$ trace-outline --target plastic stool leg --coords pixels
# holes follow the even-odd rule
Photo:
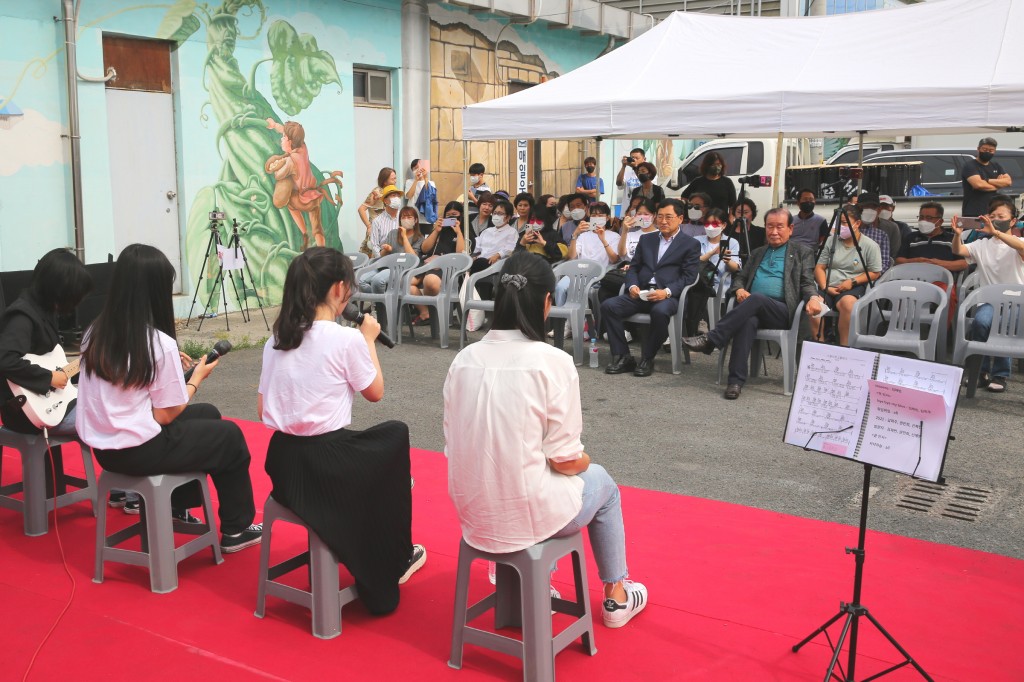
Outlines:
[[[582,617],[586,618],[589,625],[588,630],[582,636],[582,643],[588,654],[592,656],[598,653],[594,639],[593,624],[590,602],[587,575],[585,568],[585,561],[582,551],[582,547],[571,552],[576,595],[576,601],[582,610]]]
[[[143,509],[142,513],[146,515],[145,523],[149,537],[149,562],[151,585],[151,590],[156,593],[167,593],[175,590],[178,586],[177,573],[177,566],[174,549],[174,538],[171,514],[170,491],[159,491],[149,490],[149,499],[144,499]]]
[[[260,560],[258,577],[257,605],[254,613],[255,617],[264,618],[265,612],[267,583],[269,579],[270,551],[272,532],[272,527],[275,517],[267,517],[265,507],[265,514],[263,524]]]
[[[458,562],[454,610],[450,656],[448,663],[449,667],[456,669],[462,669],[464,631],[466,626],[467,618],[469,583],[472,558],[465,547],[460,547]]]
[[[79,443],[83,460],[83,465],[88,488],[91,494],[89,498],[92,508],[93,516],[96,518],[99,504],[97,481],[91,448],[83,443]]]
[[[554,682],[555,677],[553,648],[550,585],[550,564],[543,561],[531,561],[528,569],[522,577],[523,645],[524,658],[523,662],[524,682]]]
[[[106,544],[106,536],[107,504],[99,504],[97,519],[95,551],[95,561],[93,582],[98,583],[102,583],[104,579],[104,552]],[[97,493],[105,499],[108,492],[108,487],[102,484],[105,482],[101,480]]]
[[[499,563],[496,566],[496,580],[495,625],[497,629],[512,627],[521,627],[523,622],[521,599],[522,586],[519,572],[515,567]]]
[[[328,547],[310,529],[309,533],[310,573],[312,600],[312,627],[314,636],[323,639],[331,639],[341,634],[341,608],[339,593],[338,563]]]
[[[27,447],[21,451],[23,491],[23,499],[24,503],[23,512],[24,534],[28,536],[36,536],[45,535],[48,531],[48,514],[47,510],[45,460],[47,456],[45,444],[40,438],[35,445]]]

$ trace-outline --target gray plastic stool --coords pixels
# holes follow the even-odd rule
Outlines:
[[[332,639],[341,633],[341,608],[358,597],[355,585],[339,590],[338,561],[327,545],[292,511],[269,496],[264,506],[262,540],[256,616],[262,618],[265,612],[266,595],[274,596],[312,610],[312,635],[322,639]],[[308,535],[308,551],[270,567],[270,553],[273,523],[278,520],[297,525],[305,529]],[[310,591],[306,591],[275,581],[279,577],[304,566],[309,566]]]
[[[520,658],[524,664],[523,676],[526,682],[553,682],[555,678],[554,656],[579,637],[590,656],[596,653],[581,533],[566,537],[550,539],[518,552],[497,554],[480,551],[467,544],[464,539],[460,542],[451,651],[449,666],[458,669],[462,667],[464,643],[473,644]],[[475,604],[467,606],[471,563],[477,559],[496,562],[496,591]],[[575,603],[550,596],[550,576],[552,567],[559,558],[571,553],[576,588]],[[522,641],[472,627],[466,624],[491,609],[495,610],[495,628],[522,627]],[[556,636],[552,636],[552,611],[575,616],[576,620]]]
[[[155,593],[168,593],[178,588],[177,563],[207,547],[211,547],[215,564],[223,563],[216,523],[205,473],[168,474],[137,477],[106,471],[99,478],[99,499],[106,499],[111,489],[136,491],[142,499],[139,522],[106,537],[107,504],[100,505],[97,527],[94,583],[102,583],[104,579],[104,561],[149,567],[151,590]],[[199,481],[202,491],[205,523],[186,523],[172,518],[171,495],[175,489],[192,481]],[[141,537],[141,551],[122,549],[115,546],[136,535]],[[175,532],[199,536],[178,547],[174,543]]]
[[[48,499],[45,466],[48,456],[46,442],[41,435],[22,434],[0,426],[0,448],[9,447],[18,450],[21,455],[22,481],[0,487],[0,507],[23,512],[24,534],[30,536],[45,535],[48,531],[48,512],[86,499],[91,502],[94,517],[97,512],[97,488],[91,448],[75,438],[50,438],[51,446],[55,448],[66,443],[77,442],[81,448],[86,479],[82,479],[65,474],[57,479],[58,490],[54,491],[55,496]],[[75,486],[78,490],[57,494],[61,489],[65,490],[68,484]],[[18,492],[23,493],[22,500],[10,496]]]

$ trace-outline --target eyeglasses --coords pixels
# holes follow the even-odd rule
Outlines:
[[[939,217],[941,216],[934,216],[918,215],[918,220],[927,221],[933,221],[941,218]]]
[[[507,214],[503,211],[494,211],[493,214],[495,216],[506,216]]]
[[[655,217],[655,221],[660,222],[669,222],[675,219],[681,218],[673,213],[671,214],[659,214]]]

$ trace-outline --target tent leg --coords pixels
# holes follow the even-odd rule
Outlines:
[[[598,192],[596,201],[604,201],[604,199],[601,195],[601,187],[602,183],[601,178],[601,146],[602,138],[599,136],[595,138],[596,144],[596,148],[593,155],[596,159],[597,177],[598,180],[597,185]],[[614,216],[614,209],[609,205],[612,210],[612,216]]]
[[[468,167],[469,163],[468,150],[468,142],[463,139],[463,216],[465,223],[462,227],[464,239],[464,246],[467,254],[472,253],[472,249],[470,236],[472,229],[468,208],[469,204],[468,193]]]
[[[781,131],[777,136],[776,155],[776,161],[774,171],[772,198],[772,207],[781,207],[779,182],[781,173],[783,156],[785,155],[784,140],[784,136]]]

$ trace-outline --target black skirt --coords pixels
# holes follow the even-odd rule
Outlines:
[[[354,577],[359,595],[370,612],[379,615],[391,613],[399,604],[398,580],[407,570],[412,550],[411,533],[410,439],[407,425],[397,421],[389,421],[362,431],[343,429],[317,436],[303,437],[277,432],[270,439],[265,468],[273,484],[272,496],[294,512],[326,543]]]

